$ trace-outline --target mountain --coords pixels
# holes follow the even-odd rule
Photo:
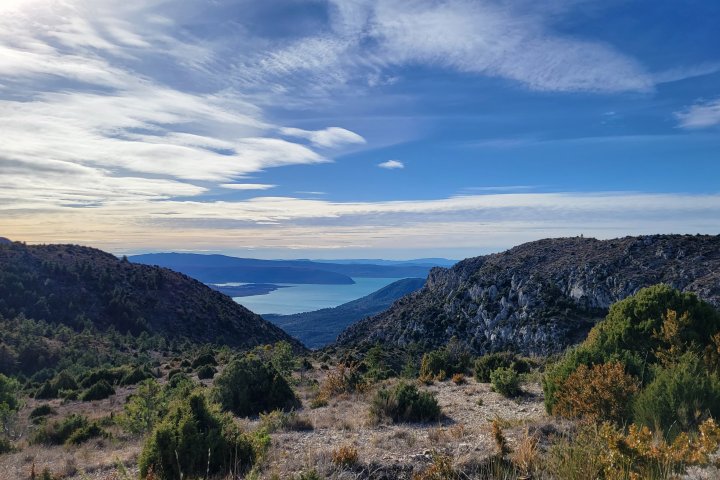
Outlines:
[[[367,264],[391,266],[411,266],[434,267],[438,266],[449,267],[457,263],[457,260],[451,260],[443,258],[419,258],[421,259],[403,260],[367,259],[344,259],[322,260],[312,260],[313,262],[322,263],[345,264]]]
[[[455,336],[478,355],[491,351],[512,350],[520,353],[545,355],[557,352],[583,339],[593,324],[605,316],[610,305],[650,285],[664,283],[681,290],[694,292],[716,307],[720,307],[720,236],[654,235],[601,241],[588,238],[547,239],[524,244],[501,253],[466,259],[449,269],[433,268],[423,289],[397,301],[386,311],[352,325],[339,336],[337,345],[342,348],[364,348],[378,342],[401,348],[415,342],[425,350],[439,347]]]
[[[0,316],[10,318],[22,315],[37,320],[64,324],[78,330],[89,324],[100,329],[112,327],[123,333],[157,333],[169,338],[186,338],[195,342],[208,342],[244,348],[284,340],[290,341],[298,350],[302,346],[278,328],[224,295],[185,275],[164,268],[135,264],[96,249],[72,245],[27,246],[20,243],[0,244]]]
[[[5,237],[0,237],[0,244],[11,244],[12,242],[12,241]]]
[[[130,256],[129,260],[135,263],[161,266],[182,272],[206,283],[225,283],[236,282],[263,283],[330,284],[350,284],[354,283],[351,277],[390,278],[426,277],[432,267],[428,265],[390,265],[322,263],[305,260],[265,260],[242,258],[220,255],[210,255],[183,253],[157,253]]]
[[[422,278],[409,278],[394,282],[377,291],[359,299],[343,304],[337,307],[290,315],[262,315],[265,319],[270,321],[311,348],[318,348],[333,342],[341,331],[349,325],[361,319],[378,313],[388,308],[397,299],[421,288],[426,280]]]

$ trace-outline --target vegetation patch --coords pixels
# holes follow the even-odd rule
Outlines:
[[[390,419],[395,422],[427,422],[440,420],[441,410],[437,401],[434,396],[427,392],[420,392],[413,384],[400,383],[391,390],[382,389],[377,392],[371,403],[370,412],[371,418],[376,421],[381,421],[385,419]]]
[[[239,416],[249,416],[278,409],[291,409],[299,406],[299,401],[283,376],[270,364],[263,361],[255,355],[250,354],[232,361],[215,380],[212,397],[224,410],[231,411]]]

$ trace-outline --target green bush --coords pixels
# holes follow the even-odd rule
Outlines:
[[[152,373],[146,368],[139,367],[135,367],[130,371],[125,374],[119,381],[119,385],[125,386],[130,385],[134,385],[148,379],[153,378]]]
[[[439,420],[441,413],[439,405],[434,396],[427,392],[420,392],[413,384],[400,383],[393,390],[382,389],[377,392],[371,403],[370,412],[371,417],[377,421],[387,418],[391,419],[395,422],[426,422]]]
[[[104,436],[108,436],[106,432],[95,422],[92,422],[72,432],[72,433],[67,439],[65,443],[71,445],[77,445],[85,442],[93,438]]]
[[[74,377],[67,372],[63,370],[55,377],[52,383],[52,386],[56,393],[62,390],[77,390],[79,387]]]
[[[159,383],[152,379],[148,379],[140,384],[134,394],[130,396],[124,406],[124,413],[119,417],[118,422],[125,430],[133,434],[142,434],[150,432],[165,413],[167,406],[167,392],[163,390]]]
[[[470,366],[471,357],[467,348],[460,343],[456,337],[452,337],[444,348],[426,353],[422,356],[419,372],[419,376],[421,380],[439,379],[443,379],[451,376],[456,373],[466,373]]]
[[[204,351],[197,356],[192,362],[191,366],[196,369],[203,366],[217,366],[217,362],[214,355],[211,351]]]
[[[658,285],[641,290],[636,294],[612,305],[606,318],[595,326],[581,345],[567,351],[561,360],[548,369],[543,379],[546,407],[550,413],[561,413],[563,409],[557,406],[568,403],[562,396],[568,394],[567,381],[581,366],[591,368],[595,365],[618,363],[627,374],[637,378],[637,393],[632,404],[631,417],[627,419],[662,431],[667,437],[675,437],[679,432],[693,430],[705,417],[720,415],[720,381],[717,376],[720,347],[720,314],[710,305],[700,300],[693,294],[680,292],[665,285]],[[607,397],[605,403],[628,403],[626,399]],[[594,418],[599,423],[610,418]]]
[[[0,437],[0,454],[11,453],[15,451],[15,448],[10,440],[3,437]]]
[[[94,384],[84,392],[80,397],[80,401],[86,401],[101,400],[109,397],[115,393],[115,391],[111,385],[105,380],[101,380]]]
[[[86,428],[89,424],[87,418],[81,415],[73,414],[72,415],[56,421],[45,424],[32,434],[29,441],[31,444],[60,445],[64,444],[71,436],[75,432],[81,429]]]
[[[55,389],[50,381],[46,381],[37,389],[34,395],[34,398],[39,399],[50,399],[57,398],[57,390]]]
[[[683,356],[678,363],[664,368],[660,367],[656,368],[654,379],[636,398],[633,407],[635,421],[650,428],[664,431],[669,438],[674,438],[679,432],[693,430],[704,420],[709,417],[718,418],[720,414],[720,382],[716,375],[707,372],[699,358],[690,353]]]
[[[240,416],[248,416],[277,409],[290,409],[299,406],[299,401],[285,379],[273,366],[254,355],[250,354],[232,361],[217,378],[213,390],[213,399],[219,403],[224,410],[229,410]]]
[[[491,373],[498,368],[513,368],[518,373],[525,373],[521,370],[527,371],[527,362],[521,362],[516,355],[510,352],[497,352],[482,356],[476,360],[474,365],[475,377],[478,382],[487,383],[491,381]]]
[[[198,379],[202,380],[205,379],[212,379],[215,375],[217,371],[213,366],[207,364],[200,367],[197,371]]]
[[[53,415],[57,413],[51,406],[47,404],[43,404],[33,409],[29,414],[29,418],[35,418],[44,416]]]
[[[104,381],[111,385],[113,385],[128,372],[127,370],[122,368],[112,369],[103,368],[101,369],[97,369],[89,372],[82,377],[80,381],[80,386],[86,389],[101,381]]]
[[[240,473],[250,468],[255,461],[256,451],[251,438],[239,431],[231,419],[216,412],[208,406],[204,396],[199,392],[193,392],[189,397],[178,399],[171,405],[168,413],[151,433],[145,444],[139,459],[140,476],[145,479],[151,472],[154,478],[162,480],[174,480],[178,478],[205,478],[207,469],[211,475],[232,471]]]
[[[490,380],[494,390],[506,397],[514,397],[520,394],[521,390],[519,384],[519,376],[512,368],[506,367],[502,367],[494,370],[490,375]]]

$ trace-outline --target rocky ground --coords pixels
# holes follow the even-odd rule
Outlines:
[[[496,451],[490,423],[495,419],[501,425],[511,447],[519,442],[528,429],[537,429],[551,421],[544,411],[542,389],[537,381],[524,384],[525,394],[515,399],[508,399],[492,391],[489,384],[481,384],[470,378],[464,384],[456,385],[449,381],[439,382],[424,388],[436,395],[445,418],[434,424],[374,424],[368,413],[369,405],[374,389],[364,394],[346,394],[330,401],[328,406],[300,412],[314,424],[314,430],[281,432],[273,435],[272,447],[266,460],[262,478],[288,478],[312,468],[331,474],[331,478],[366,478],[369,471],[377,472],[375,478],[393,478],[401,472],[408,474],[420,472],[429,465],[435,452],[449,454],[458,462],[484,459],[493,455]],[[352,472],[333,469],[331,464],[332,452],[343,446],[351,446],[357,449],[359,466]],[[378,475],[387,471],[389,476]]]
[[[468,377],[465,384],[457,385],[448,380],[421,387],[435,394],[443,411],[443,420],[430,424],[378,424],[371,421],[368,411],[371,398],[377,388],[392,385],[396,379],[374,386],[364,393],[344,394],[330,400],[327,406],[314,409],[308,407],[316,391],[307,380],[296,388],[304,404],[297,414],[308,420],[314,429],[306,431],[279,431],[271,435],[272,443],[260,470],[259,478],[291,478],[314,468],[331,478],[405,478],[427,467],[436,453],[450,454],[457,462],[480,460],[494,454],[496,449],[491,430],[491,422],[496,419],[512,447],[520,441],[528,429],[540,429],[551,421],[545,413],[541,387],[537,381],[530,380],[523,386],[525,393],[516,399],[507,399],[492,391],[489,384],[479,383]],[[110,427],[111,438],[94,440],[75,447],[62,446],[50,447],[25,445],[19,452],[0,456],[0,472],[8,479],[29,479],[33,470],[39,474],[45,468],[70,480],[121,480],[137,478],[137,459],[142,448],[142,439],[126,435],[117,427]],[[101,401],[61,403],[60,399],[48,402],[58,411],[58,417],[78,413],[94,418],[120,413],[127,396],[132,393],[134,386],[119,389],[114,397]],[[336,468],[332,462],[333,451],[343,446],[351,446],[358,450],[358,465],[352,469]],[[247,429],[260,428],[261,419],[237,419]],[[30,399],[21,412],[22,419],[39,403]],[[315,379],[322,381],[325,371],[316,370]]]

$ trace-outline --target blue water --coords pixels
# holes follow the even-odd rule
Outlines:
[[[260,314],[291,314],[305,312],[334,307],[365,296],[401,279],[397,278],[352,278],[357,283],[350,285],[282,284],[276,284],[287,287],[278,289],[268,294],[233,298],[234,300],[254,312]]]

